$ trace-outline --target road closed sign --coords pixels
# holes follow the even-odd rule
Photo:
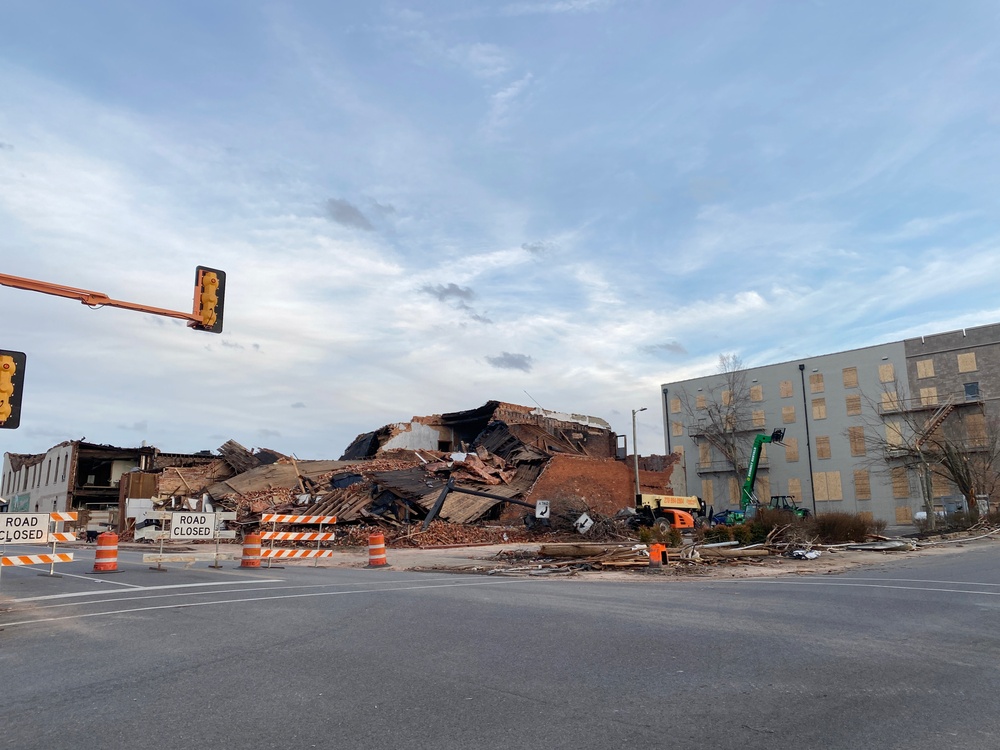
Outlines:
[[[215,513],[203,513],[175,512],[171,514],[170,540],[214,539],[217,522]]]
[[[49,521],[49,513],[1,513],[0,518],[0,543],[45,543],[48,535]]]

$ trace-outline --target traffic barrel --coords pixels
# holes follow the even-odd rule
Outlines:
[[[388,565],[386,554],[384,536],[382,533],[374,533],[369,536],[369,559],[368,568],[387,567]]]
[[[120,539],[116,533],[106,531],[98,535],[95,560],[93,573],[106,573],[117,572],[118,540]]]
[[[262,538],[259,533],[252,533],[245,536],[242,551],[241,568],[259,568],[261,557],[261,544]]]
[[[656,543],[649,545],[649,567],[654,568],[662,567],[662,564],[666,561],[667,555],[667,547],[663,544]]]

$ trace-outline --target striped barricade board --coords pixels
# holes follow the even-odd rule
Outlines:
[[[261,518],[261,524],[272,523],[272,531],[261,531],[261,539],[271,541],[271,547],[262,549],[261,558],[268,560],[268,568],[274,559],[314,559],[314,567],[319,559],[333,557],[333,552],[329,550],[321,550],[318,545],[324,541],[332,541],[335,537],[334,532],[322,532],[323,525],[331,525],[336,523],[338,517],[323,515],[299,515],[264,513]],[[273,544],[275,540],[290,541],[316,541],[316,548],[311,550],[287,549],[276,549]],[[319,525],[321,532],[281,532],[274,530],[277,523],[288,524]]]
[[[285,523],[294,524],[325,525],[334,524],[338,521],[336,516],[308,515],[287,515],[283,514],[263,513],[261,519],[261,523]]]
[[[262,540],[302,541],[333,541],[337,535],[333,532],[266,532],[261,532]]]
[[[73,542],[78,541],[77,533],[73,532],[49,532],[47,539],[47,543]]]
[[[17,555],[0,557],[0,566],[21,566],[41,564],[49,564],[63,562],[72,562],[75,554],[71,553],[40,554],[36,555]]]
[[[333,557],[334,553],[332,550],[321,550],[317,549],[309,550],[262,548],[260,557],[274,559],[297,559],[328,558]]]
[[[191,563],[205,561],[213,561],[217,559],[223,560],[233,560],[239,558],[240,553],[234,552],[221,552],[217,554],[210,552],[179,552],[177,553],[154,553],[144,554],[142,559],[144,563]]]

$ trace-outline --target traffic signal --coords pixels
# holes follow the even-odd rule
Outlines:
[[[24,373],[26,361],[26,355],[21,352],[5,350],[0,350],[0,429],[15,429],[19,426]]]
[[[196,320],[189,323],[190,327],[200,330],[221,334],[223,326],[223,315],[226,275],[224,271],[198,266],[196,270],[194,305],[193,314]]]

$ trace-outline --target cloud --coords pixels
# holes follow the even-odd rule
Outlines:
[[[148,424],[146,420],[141,420],[143,421],[136,422],[130,425],[117,425],[117,428],[123,430],[144,433],[148,432]]]
[[[14,150],[14,146],[12,144],[0,141],[0,150]]]
[[[257,432],[257,436],[262,439],[279,438],[281,437],[281,432],[271,429],[258,429]]]
[[[470,300],[475,297],[475,293],[471,288],[465,287],[461,287],[453,283],[445,285],[435,285],[427,284],[420,288],[420,291],[435,297],[441,301],[446,301],[454,299],[463,300]]]
[[[529,355],[508,352],[504,352],[499,356],[487,356],[486,359],[490,365],[498,369],[514,369],[529,372],[532,370],[532,359]]]
[[[485,127],[485,133],[487,137],[494,138],[499,136],[499,132],[507,126],[513,118],[517,102],[528,88],[534,76],[529,73],[518,80],[511,83],[493,95],[490,100],[490,107]]]
[[[646,345],[641,347],[642,350],[651,353],[659,353],[663,352],[675,354],[687,354],[686,348],[678,342],[667,342],[656,344]]]
[[[480,78],[494,78],[509,72],[510,64],[503,49],[497,45],[485,43],[475,43],[473,44],[456,46],[449,50],[449,57],[474,75]]]
[[[549,2],[528,2],[516,3],[505,6],[502,10],[503,14],[513,16],[547,14],[571,14],[601,11],[611,7],[615,4],[615,0],[554,0]]]
[[[538,242],[526,243],[528,242],[520,244],[522,249],[534,255],[540,255],[548,251],[549,247],[545,242]]]
[[[300,401],[293,404],[292,404],[290,408],[295,409],[302,409],[306,408],[306,404],[305,403]]]
[[[372,224],[359,209],[346,200],[340,199],[329,199],[326,204],[326,211],[329,218],[337,223],[350,228],[360,229],[366,231],[374,231],[375,227]]]

